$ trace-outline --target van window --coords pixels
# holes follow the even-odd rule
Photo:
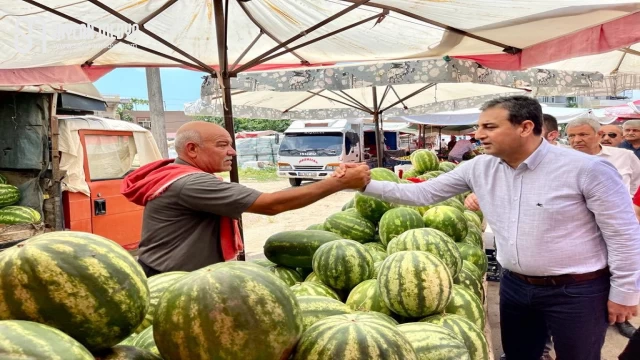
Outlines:
[[[139,166],[137,159],[137,150],[133,136],[91,135],[85,135],[86,152],[91,181],[123,178],[129,172]]]

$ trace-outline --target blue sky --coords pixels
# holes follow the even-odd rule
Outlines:
[[[161,74],[162,90],[166,110],[174,110],[183,111],[183,103],[197,100],[200,96],[200,86],[202,82],[202,77],[206,73],[174,68],[160,69]],[[97,89],[104,95],[119,95],[123,98],[128,98],[132,97],[144,99],[148,99],[145,68],[120,68],[112,71],[94,83]],[[149,108],[138,106],[137,110],[146,110]]]

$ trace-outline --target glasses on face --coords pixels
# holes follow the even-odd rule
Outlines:
[[[608,132],[610,133],[603,133],[601,134],[601,138],[605,138],[603,137],[607,136],[611,138],[614,139],[619,135],[616,133]]]

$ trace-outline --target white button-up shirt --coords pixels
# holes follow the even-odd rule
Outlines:
[[[615,166],[622,178],[623,182],[631,195],[632,197],[640,185],[640,159],[631,151],[627,149],[614,147],[601,146],[601,151],[596,155],[605,159]]]
[[[609,266],[612,276],[609,300],[624,305],[637,305],[640,300],[640,227],[633,211],[629,192],[615,167],[600,157],[588,155],[575,150],[554,146],[543,140],[540,147],[515,169],[500,159],[490,155],[479,156],[447,173],[419,184],[398,184],[390,182],[371,181],[364,193],[394,203],[410,205],[426,205],[439,202],[457,194],[471,190],[475,193],[496,239],[498,260],[505,269],[531,276],[545,276],[588,273]]]

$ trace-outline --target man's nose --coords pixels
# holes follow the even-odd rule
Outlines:
[[[235,149],[231,148],[230,148],[228,152],[227,151],[228,156],[236,156],[237,153],[236,153]]]

